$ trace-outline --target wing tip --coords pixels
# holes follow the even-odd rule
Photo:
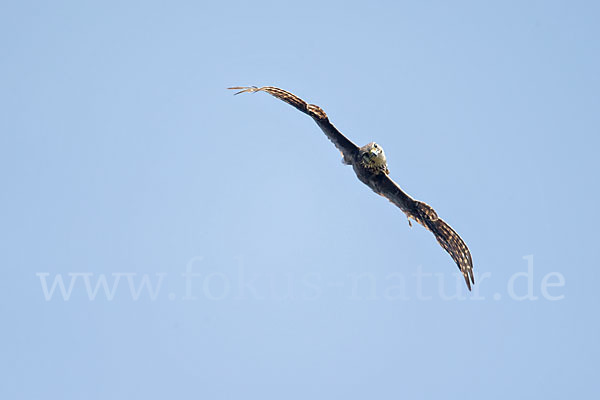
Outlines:
[[[468,269],[461,271],[464,279],[466,283],[467,287],[469,291],[472,291],[471,281],[472,277],[471,271]]]
[[[233,94],[236,95],[248,92],[256,92],[262,90],[256,86],[249,86],[245,87],[239,86],[235,86],[233,87],[229,87],[226,89],[233,90],[240,90],[237,92]]]
[[[464,272],[464,276],[467,286],[470,292],[472,289],[472,285],[476,284],[475,283],[473,269],[472,264],[469,264],[465,273]]]

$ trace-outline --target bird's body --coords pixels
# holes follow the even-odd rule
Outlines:
[[[307,103],[298,97],[284,90],[274,87],[231,87],[240,91],[235,94],[264,91],[289,104],[312,117],[325,134],[334,144],[342,154],[344,163],[352,166],[359,180],[369,187],[378,194],[386,198],[404,212],[409,220],[413,219],[433,233],[439,243],[451,256],[459,268],[470,291],[474,279],[470,252],[463,240],[451,227],[438,217],[435,211],[428,205],[414,199],[404,192],[389,176],[389,171],[386,158],[382,148],[373,142],[361,147],[356,145],[337,130],[331,123],[326,114],[320,107]]]

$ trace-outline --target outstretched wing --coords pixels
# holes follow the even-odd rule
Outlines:
[[[469,290],[471,290],[471,283],[474,284],[474,280],[472,258],[469,249],[462,239],[448,224],[438,217],[434,209],[425,203],[415,200],[407,194],[401,190],[399,186],[390,178],[385,174],[379,174],[372,179],[372,189],[386,198],[401,209],[408,217],[413,219],[433,233],[438,242],[450,255],[456,263],[464,278]]]
[[[307,103],[298,97],[291,93],[279,88],[266,86],[260,88],[254,87],[231,87],[227,89],[240,90],[237,94],[248,92],[256,92],[263,91],[291,105],[306,114],[312,117],[325,134],[334,144],[346,159],[352,159],[359,149],[359,147],[346,137],[333,126],[329,120],[325,112],[319,107],[315,105]]]
[[[457,265],[463,276],[469,290],[471,290],[471,283],[474,283],[472,260],[470,252],[468,248],[462,239],[448,224],[438,217],[434,210],[428,205],[421,202],[417,202],[418,216],[415,220],[432,232],[441,246],[449,253]]]

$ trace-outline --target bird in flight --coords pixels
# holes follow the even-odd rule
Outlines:
[[[254,86],[250,87],[232,87],[227,89],[239,90],[236,94],[251,92],[265,92],[291,105],[312,118],[330,140],[343,155],[343,163],[352,166],[359,180],[368,186],[376,193],[386,198],[405,213],[411,226],[410,219],[414,220],[433,233],[438,242],[450,255],[457,265],[463,276],[469,291],[474,280],[472,258],[468,248],[462,239],[448,224],[438,217],[433,208],[423,202],[414,199],[403,191],[389,176],[386,157],[382,148],[377,144],[372,142],[362,147],[359,147],[337,130],[320,107],[307,103],[293,94],[279,88],[266,86],[260,88]]]

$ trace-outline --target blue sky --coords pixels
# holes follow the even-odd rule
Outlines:
[[[0,311],[3,317],[0,397],[8,399],[92,399],[447,398],[477,399],[595,397],[600,392],[596,375],[600,332],[598,320],[598,139],[600,123],[600,32],[597,23],[600,7],[592,1],[414,2],[258,2],[217,4],[197,2],[6,2],[0,4],[0,123],[1,241]],[[457,268],[428,231],[417,225],[410,229],[402,212],[361,184],[309,117],[263,93],[233,97],[226,87],[236,85],[279,85],[326,110],[332,122],[359,146],[375,140],[386,150],[392,177],[412,196],[428,203],[467,241],[474,258],[477,285],[471,294],[456,277]]]

